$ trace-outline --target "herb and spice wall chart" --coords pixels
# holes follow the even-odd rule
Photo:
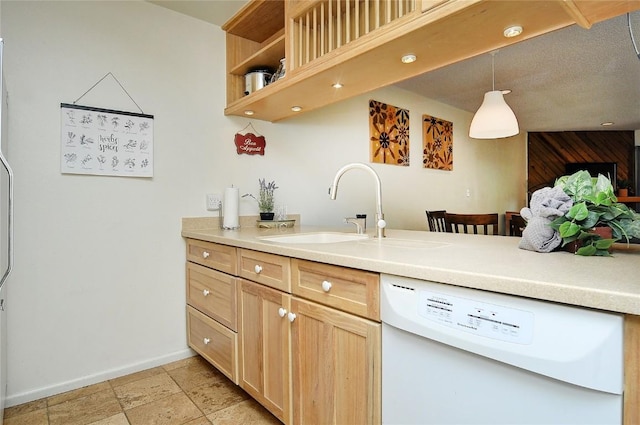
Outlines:
[[[140,177],[153,177],[153,116],[149,115],[61,103],[61,173]]]

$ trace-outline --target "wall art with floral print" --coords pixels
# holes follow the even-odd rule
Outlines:
[[[423,167],[451,171],[453,168],[453,123],[442,119],[427,115],[423,115],[422,119],[423,127]]]
[[[409,110],[396,107],[380,102],[373,100],[369,100],[370,155],[372,163],[381,163],[398,165],[403,166],[409,166]]]

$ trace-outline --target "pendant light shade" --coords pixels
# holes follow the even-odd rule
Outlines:
[[[471,138],[482,139],[489,139],[509,137],[519,133],[519,128],[517,120],[514,113],[505,101],[502,92],[494,90],[485,93],[483,102],[473,118],[470,126],[469,135]]]
[[[505,101],[503,95],[502,91],[495,90],[495,55],[497,51],[491,52],[492,58],[492,91],[485,93],[483,102],[473,118],[470,126],[469,137],[479,139],[491,139],[508,137],[513,136],[519,133],[519,128],[517,120],[514,113]]]

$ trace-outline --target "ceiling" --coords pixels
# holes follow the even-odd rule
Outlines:
[[[636,55],[628,27],[627,14],[594,25],[588,30],[575,25],[501,49],[495,56],[495,88],[513,90],[504,98],[516,114],[522,131],[640,130],[640,58]],[[485,92],[492,89],[491,54],[485,54],[400,82],[396,86],[466,111],[474,112],[480,106]],[[220,26],[245,4],[245,0],[148,0],[153,3]],[[640,10],[630,14],[631,29],[635,37],[636,44],[640,49]],[[612,126],[602,127],[602,122],[614,122]]]
[[[512,108],[519,122],[521,130],[528,131],[633,130],[640,129],[640,59],[636,56],[627,25],[627,16],[623,15],[594,25],[588,30],[575,25],[518,43],[500,50],[495,54],[495,89],[512,89],[505,99]],[[476,111],[483,100],[483,93],[492,89],[491,54],[486,54],[424,74],[396,85],[467,111]],[[633,12],[631,18],[636,43],[640,48],[640,12]],[[614,122],[613,126],[603,127],[599,124],[607,121]]]
[[[146,0],[149,2],[201,20],[221,26],[239,10],[243,6],[249,1],[247,0]]]

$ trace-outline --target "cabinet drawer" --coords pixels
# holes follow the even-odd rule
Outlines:
[[[237,256],[235,247],[203,241],[192,239],[187,239],[187,260],[233,275],[237,275]]]
[[[380,321],[379,298],[379,274],[370,272],[296,259],[291,259],[292,290],[293,294],[348,312],[374,320]]]
[[[192,307],[187,306],[187,324],[188,342],[189,346],[201,355],[235,383],[237,384],[237,334],[229,329],[203,314]]]
[[[239,249],[239,276],[291,294],[291,272],[290,259],[282,256],[242,249]]]
[[[187,291],[187,303],[212,318],[234,331],[237,331],[237,278],[228,275],[193,263],[188,262],[186,269]]]

